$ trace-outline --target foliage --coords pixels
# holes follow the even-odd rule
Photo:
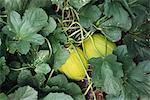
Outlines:
[[[99,96],[108,100],[149,100],[150,92],[150,5],[149,0],[0,0],[0,74],[0,99],[5,100],[90,100],[88,99],[95,100],[99,98]],[[100,51],[100,49],[106,53],[101,57],[94,58],[94,57],[88,60],[89,65],[88,69],[84,68],[84,65],[81,59],[77,59],[81,62],[75,65],[82,66],[84,70],[78,70],[78,72],[85,73],[86,75],[83,80],[77,81],[68,78],[69,74],[66,76],[58,70],[64,65],[70,54],[69,48],[70,46],[80,48],[84,53],[83,57],[87,58],[84,51],[88,49],[83,44],[84,39],[91,39],[90,43],[95,52]],[[104,36],[103,42],[98,42],[94,43],[91,37],[96,33]],[[109,52],[109,41],[116,45],[116,48],[108,56],[107,51]],[[75,73],[75,71],[70,63],[68,69],[71,68],[72,73]],[[75,52],[75,56],[80,58],[79,52]],[[101,91],[101,95],[97,95],[97,91]],[[91,49],[87,50],[91,53]]]

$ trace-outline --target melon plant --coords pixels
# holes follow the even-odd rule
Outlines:
[[[149,100],[150,98],[150,0],[0,0],[0,100]]]

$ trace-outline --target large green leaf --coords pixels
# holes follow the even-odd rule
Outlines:
[[[71,95],[71,96],[75,98],[76,96],[81,95],[82,95],[82,92],[79,86],[76,84],[72,82],[70,83],[69,83],[65,85],[66,93]],[[84,100],[83,96],[82,99]],[[77,100],[77,99],[76,98],[76,100]]]
[[[18,88],[15,92],[9,95],[9,98],[11,98],[11,100],[37,100],[37,95],[38,95],[37,91],[32,88],[33,87],[27,86],[22,87]]]
[[[70,96],[63,93],[50,93],[45,97],[44,96],[43,100],[72,100],[74,99]]]
[[[103,59],[101,58],[94,58],[90,60],[91,65],[93,65],[93,73],[92,77],[93,81],[96,86],[96,87],[100,87],[102,88],[102,90],[108,94],[114,95],[118,95],[122,89],[121,78],[122,76],[123,78],[123,75],[122,64],[115,61],[117,60],[116,56],[112,55],[110,55]],[[99,84],[100,84],[102,85],[100,86]],[[102,82],[100,83],[98,82]],[[98,83],[98,86],[97,85]]]
[[[130,7],[129,2],[131,0],[115,0],[118,1],[123,5],[123,7],[127,8],[126,9],[134,19],[135,17],[135,16],[132,11]]]
[[[49,59],[49,50],[39,50],[41,51],[37,52],[37,54],[35,58],[34,57],[34,62],[33,63],[35,66],[42,63],[46,63]]]
[[[59,74],[61,75],[58,75],[49,79],[48,81],[48,85],[51,86],[55,86],[64,87],[68,82],[67,78],[63,75]]]
[[[79,15],[80,19],[79,21],[82,26],[86,28],[92,27],[93,22],[97,21],[99,18],[101,14],[101,12],[99,8],[97,6],[93,5],[92,6],[90,5],[84,7],[82,7],[84,8],[80,10],[80,17]]]
[[[44,43],[44,37],[42,35],[38,34],[35,34],[39,31],[46,25],[48,17],[47,16],[45,12],[40,8],[31,8],[33,9],[26,10],[22,19],[21,18],[20,14],[14,11],[12,11],[8,17],[8,23],[7,27],[4,28],[3,31],[9,37],[7,43],[8,51],[9,49],[10,53],[14,53],[16,51],[20,52],[22,54],[27,54],[30,48],[30,43],[37,45],[40,45]]]
[[[49,17],[48,24],[47,22],[46,28],[45,26],[43,30],[42,28],[42,33],[46,36],[53,32],[56,28],[57,26],[57,24],[53,17]]]
[[[36,67],[34,71],[37,73],[41,73],[46,74],[50,72],[51,70],[50,66],[48,64],[44,63],[36,65]]]
[[[129,34],[124,37],[124,42],[127,46],[129,55],[134,58],[134,57],[141,58],[138,60],[149,60],[150,59],[149,56],[150,55],[148,51],[149,51],[149,46],[150,42],[145,38],[148,38],[148,32],[147,35],[145,35],[142,33],[141,33],[137,35],[136,34],[134,35]]]
[[[41,72],[36,74],[33,76],[31,72],[32,71],[27,70],[23,70],[19,73],[17,81],[18,83],[18,85],[23,86],[29,85],[32,86],[39,88],[40,88],[41,84],[42,86],[45,80],[46,80],[44,74],[43,73],[46,73],[42,71],[42,73]]]
[[[121,32],[120,28],[116,27],[110,27],[112,26],[108,27],[102,27],[102,32],[107,38],[113,42],[119,41],[120,40],[122,35],[121,36]]]
[[[28,8],[39,7],[47,7],[51,5],[51,4],[50,0],[28,0],[28,5],[27,6]]]
[[[125,11],[125,10],[119,2],[114,2],[116,1],[111,2],[108,0],[108,1],[104,3],[104,14],[110,19],[105,20],[104,22],[100,23],[99,27],[104,35],[110,40],[114,42],[119,41],[121,39],[122,35],[121,36],[123,30],[124,31],[128,31],[131,27],[132,25],[131,20],[127,11]]]
[[[74,7],[78,9],[79,9],[84,6],[92,0],[70,0],[70,4]]]
[[[31,72],[28,70],[23,70],[19,73],[17,81],[20,86],[22,86],[29,85],[33,83],[33,80]]]
[[[47,83],[48,83],[48,86],[50,86],[49,91],[54,92],[63,92],[67,94],[68,94],[73,97],[74,100],[85,100],[85,98],[82,94],[82,92],[79,86],[76,84],[72,82],[68,82],[67,78],[63,75],[61,74],[58,75],[53,77],[49,79]]]
[[[146,95],[150,95],[150,66],[149,68],[150,64],[150,61],[142,61],[144,62],[140,62],[137,67],[134,67],[128,74],[127,72],[128,82],[138,90],[138,92]]]
[[[0,99],[3,100],[9,100],[6,94],[2,93],[0,93]]]
[[[131,56],[130,56],[128,52],[127,47],[126,45],[120,45],[122,46],[118,46],[118,47],[114,49],[114,54],[117,55],[118,59],[118,61],[120,61],[123,65],[123,69],[125,73],[131,70],[133,70],[131,69],[137,65],[133,62],[133,60]]]
[[[113,17],[113,19],[115,22],[116,24],[117,22],[117,25],[124,29],[126,29],[126,31],[130,29],[131,27],[131,20],[130,20],[128,12],[124,10],[124,9],[121,5],[120,3],[116,2],[106,2],[104,6],[104,14],[109,17]]]
[[[133,23],[132,30],[132,31],[136,31],[140,25],[141,26],[147,19],[147,16],[148,14],[145,6],[141,5],[137,3],[134,4],[130,6],[132,10],[132,12],[137,16],[132,20],[134,24]]]
[[[63,44],[67,43],[67,37],[63,31],[62,28],[58,28],[53,32],[54,33],[50,35],[49,39],[51,43],[53,52],[55,54],[57,50],[61,48],[61,44]]]
[[[7,12],[9,12],[13,10],[20,11],[24,10],[27,5],[28,1],[29,0],[3,0],[3,5],[5,8]]]
[[[65,34],[61,28],[57,28],[53,33],[55,33],[53,35],[55,38],[57,40],[61,43],[67,43],[67,38]]]
[[[66,61],[69,55],[69,51],[67,49],[63,48],[59,48],[54,55],[54,67],[55,69],[59,69]]]
[[[112,95],[107,95],[106,98],[108,100],[137,100],[139,96],[136,91],[131,85],[127,84],[126,83],[119,95],[116,96]]]

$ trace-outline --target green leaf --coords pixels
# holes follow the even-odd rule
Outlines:
[[[19,73],[20,72],[14,71],[10,71],[9,75],[8,76],[11,81],[16,81],[18,77]]]
[[[3,100],[9,100],[6,94],[2,93],[0,93],[0,99]]]
[[[124,40],[124,42],[127,46],[129,54],[131,57],[135,57],[137,54],[137,49],[135,49],[137,46],[137,44],[132,35],[128,34],[130,35],[126,35],[123,40]]]
[[[116,56],[112,55],[108,56],[103,59],[99,58],[94,58],[90,60],[90,64],[94,66],[93,67],[92,79],[96,87],[101,88],[102,88],[102,90],[108,94],[114,95],[118,95],[122,89],[122,86],[120,80],[121,82],[121,77],[123,77],[123,75],[122,64],[119,63],[115,60],[117,60]],[[115,69],[114,67],[115,65]]]
[[[19,52],[23,54],[27,54],[31,46],[30,46],[30,43],[25,41],[20,41],[20,42],[15,44],[16,47],[14,47],[15,49],[17,49]],[[10,47],[10,53],[11,53],[11,49],[13,50],[13,47]],[[11,46],[11,42],[9,46]],[[15,42],[12,42],[12,43],[15,43]],[[16,48],[17,47],[17,48]]]
[[[132,26],[131,19],[128,17],[127,21],[126,19],[126,24],[118,23],[120,22],[116,21],[114,17],[112,18],[111,18],[101,24],[101,27],[114,27],[119,28],[124,31],[128,31],[131,27]],[[128,24],[127,25],[127,23],[128,23]]]
[[[122,31],[128,31],[131,27],[132,26],[131,19],[130,19],[128,14],[123,8],[120,3],[116,2],[105,2],[104,7],[104,14],[108,17],[113,17],[109,19],[102,23],[101,23],[99,27],[100,27],[103,34],[110,40],[114,42],[115,42],[121,39],[122,35],[121,34]]]
[[[118,47],[114,49],[113,53],[117,55],[118,57],[118,59],[120,59],[124,57],[128,52],[127,47],[126,45],[122,45],[118,46]]]
[[[0,0],[0,10],[3,6],[4,8],[4,0]]]
[[[33,76],[31,72],[32,71],[27,70],[23,70],[19,73],[17,81],[19,86],[24,86],[29,85],[35,87],[40,88],[41,84],[42,86],[45,80],[46,80],[44,74],[40,73],[38,73]]]
[[[132,27],[132,30],[135,31],[139,28],[138,27],[142,25],[145,21],[146,19],[147,21],[146,15],[147,17],[147,12],[146,7],[140,4],[136,3],[132,5],[131,4],[131,8],[133,12],[136,16],[133,20],[132,18],[133,23],[134,23]]]
[[[20,12],[25,9],[25,8],[27,4],[28,0],[4,0],[3,3],[3,5],[8,13],[13,10],[17,11],[21,11]]]
[[[67,37],[63,31],[62,28],[57,28],[53,33],[55,34],[51,34],[49,37],[49,41],[50,41],[52,46],[53,54],[55,54],[57,50],[61,48],[61,44],[63,44],[67,43]]]
[[[118,46],[118,47],[114,49],[114,54],[117,55],[118,59],[118,61],[120,61],[123,65],[123,69],[125,73],[131,70],[133,70],[131,69],[137,65],[133,62],[133,60],[131,56],[130,56],[128,52],[127,47],[126,45],[120,45],[122,46]]]
[[[149,75],[150,71],[150,66],[149,68],[150,64],[150,61],[148,60],[146,61],[140,62],[137,67],[134,67],[128,74],[127,72],[128,82],[137,89],[139,93],[143,93],[145,95],[150,95],[150,73]]]
[[[51,3],[50,0],[30,0],[30,1],[27,6],[28,8],[39,7],[45,7],[50,6]]]
[[[57,26],[57,24],[53,17],[49,17],[48,23],[45,28],[44,26],[44,29],[42,29],[42,33],[47,36],[55,30]]]
[[[54,67],[55,69],[59,69],[66,61],[69,55],[69,51],[68,51],[64,48],[59,48],[54,55]]]
[[[14,93],[9,95],[11,99],[12,100],[37,100],[37,95],[38,95],[37,91],[35,91],[32,87],[28,86],[23,86],[25,87],[21,87],[17,89]]]
[[[76,84],[72,82],[69,83],[67,79],[64,75],[60,74],[58,75],[53,77],[48,80],[48,86],[50,87],[49,91],[54,92],[63,92],[72,96],[74,100],[85,100],[85,98],[82,94],[82,92],[79,86]]]
[[[21,72],[19,73],[17,81],[20,86],[31,85],[33,82],[33,80],[31,72],[28,70],[21,70]]]
[[[139,96],[136,91],[132,86],[128,84],[127,86],[127,83],[125,87],[124,85],[124,87],[120,93],[120,94],[116,96],[112,95],[107,95],[106,98],[108,100],[137,100]]]
[[[61,43],[66,43],[67,41],[67,37],[61,28],[57,28],[54,32],[54,34],[53,34],[55,38],[56,39]]]
[[[59,41],[60,40],[57,40],[53,35],[49,37],[49,40],[52,46],[52,50],[53,54],[55,54],[57,50],[61,47],[61,45]]]
[[[80,8],[84,6],[92,0],[70,0],[70,2],[71,6],[72,6],[78,9],[79,11]]]
[[[140,57],[139,59],[142,60],[150,60],[150,51],[149,53],[150,49],[150,48],[146,48],[140,47],[136,50],[138,50]]]
[[[48,80],[48,84],[51,88],[51,86],[55,86],[64,87],[68,82],[67,78],[63,75],[61,74],[58,75],[53,77]]]
[[[102,23],[101,24],[100,26],[99,26],[103,34],[110,40],[114,42],[119,41],[121,39],[122,35],[121,36],[122,31],[127,31],[131,28],[132,24],[131,19],[130,20],[129,15],[127,11],[125,11],[121,4],[119,2],[115,2],[116,1],[112,2],[105,2],[104,5],[104,13],[109,19]]]
[[[93,22],[97,21],[101,15],[101,11],[100,10],[97,6],[93,5],[91,5],[93,6],[89,5],[85,7],[82,7],[84,8],[80,10],[80,14],[79,17],[80,17],[79,21],[82,26],[86,28],[90,28],[88,27],[92,26]]]
[[[135,15],[133,13],[127,0],[117,0],[120,2],[122,2],[120,3],[124,6],[122,7],[125,7],[132,17],[135,18]]]
[[[104,13],[107,17],[111,17],[112,16],[113,17],[113,21],[118,24],[115,24],[126,30],[127,32],[131,27],[131,18],[130,20],[128,12],[124,10],[124,9],[121,5],[120,3],[116,2],[106,2],[104,5]]]
[[[44,85],[45,79],[46,81],[45,75],[41,73],[38,73],[34,76],[33,77],[35,86],[39,88]]]
[[[49,50],[40,50],[37,54],[35,58],[34,57],[34,62],[33,63],[35,66],[39,64],[46,63],[49,59]]]
[[[72,100],[74,99],[70,96],[63,93],[50,93],[45,97],[44,96],[43,100]]]
[[[78,95],[82,95],[82,92],[79,86],[76,84],[72,82],[73,83],[70,83],[66,84],[65,89],[66,89],[66,93],[69,94],[74,98]],[[84,100],[83,96],[82,99],[83,100]]]
[[[124,37],[124,43],[127,45],[129,54],[132,58],[137,57],[135,58],[139,58],[139,60],[149,60],[149,51],[148,53],[149,49],[149,42],[146,38],[149,36],[147,35],[143,35],[145,34],[141,33],[137,35],[136,34],[134,35],[129,34]]]
[[[7,27],[4,28],[3,31],[8,36],[7,47],[10,53],[14,53],[16,51],[20,52],[22,54],[27,54],[29,52],[31,43],[37,45],[42,45],[44,42],[44,37],[42,35],[38,34],[35,34],[38,32],[46,25],[48,17],[47,16],[45,12],[40,8],[31,8],[33,9],[26,10],[22,19],[21,18],[20,14],[14,11],[12,11],[8,17],[8,23]]]
[[[42,45],[44,43],[44,39],[42,35],[38,34],[34,34],[25,38],[24,39],[28,42],[30,42],[36,45]]]
[[[50,72],[51,70],[50,66],[48,64],[44,63],[36,65],[36,67],[34,71],[37,73],[41,73],[46,74]]]
[[[46,13],[43,9],[39,8],[32,8],[30,9],[25,11],[23,18],[23,25],[30,24],[31,25],[30,29],[29,26],[20,27],[22,28],[20,30],[28,34],[37,32],[41,30],[46,24],[48,19],[48,17]],[[26,30],[28,28],[31,30]],[[28,32],[25,31],[30,31]]]
[[[107,62],[103,62],[102,67],[101,65],[102,69],[101,67],[101,73],[103,81],[103,85],[102,90],[109,94],[115,95],[119,94],[122,88],[120,84],[118,79],[113,76],[113,72],[112,71],[109,67],[110,66]]]
[[[101,71],[101,67],[103,60],[101,59],[92,59],[89,61],[92,66],[95,66],[93,67],[92,80],[94,84],[97,88],[101,88],[103,84],[102,85],[102,81],[103,83],[101,73],[100,69]]]
[[[10,71],[8,65],[7,67],[5,57],[1,57],[0,60],[0,85],[5,81],[6,75],[8,75]]]
[[[119,41],[120,40],[122,35],[121,36],[121,32],[120,28],[116,27],[102,27],[102,32],[107,38],[113,42]]]
[[[112,55],[108,55],[110,56],[106,56],[105,59],[110,65],[113,72],[113,75],[116,77],[120,78],[124,76],[123,70],[122,67],[122,63],[116,61],[118,60],[117,57],[118,56]],[[116,67],[113,67],[114,66]]]

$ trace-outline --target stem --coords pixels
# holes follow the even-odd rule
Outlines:
[[[69,30],[72,26],[73,24],[74,26],[75,22],[72,22],[71,25],[67,26],[69,27],[64,30],[65,31]]]
[[[88,91],[91,89],[92,85],[92,83],[91,83],[86,90],[84,94],[85,95],[87,95]]]
[[[93,94],[94,100],[96,100],[96,97],[92,87],[91,86],[91,90]]]
[[[69,34],[69,38],[73,36],[79,32],[81,31],[79,30],[77,30],[74,32],[70,35]]]
[[[51,57],[52,53],[52,48],[50,43],[48,39],[46,37],[45,39],[48,45],[49,49],[49,57]]]
[[[6,15],[0,15],[0,17],[4,17],[4,18],[8,16]]]
[[[106,20],[107,16],[105,16],[101,18],[96,22],[96,26],[98,26],[103,22]]]
[[[10,89],[6,94],[8,95],[9,94],[15,89],[19,87],[20,86],[16,85]]]
[[[79,21],[79,16],[77,15],[79,15],[76,11],[76,10],[72,8],[70,9],[74,11],[72,12],[74,12],[76,16],[78,21]]]
[[[6,24],[7,24],[5,21],[1,20],[0,21],[1,23]]]
[[[49,75],[48,79],[47,79],[45,83],[46,85],[48,81],[52,76],[55,70],[53,68]]]
[[[30,68],[33,68],[31,67],[24,67],[22,68],[15,69],[13,68],[9,68],[14,71],[18,71]]]
[[[54,69],[52,69],[51,74],[50,72],[49,78],[51,78],[53,73],[54,73]]]
[[[72,22],[72,20],[64,20],[62,21],[63,23],[68,22]]]

